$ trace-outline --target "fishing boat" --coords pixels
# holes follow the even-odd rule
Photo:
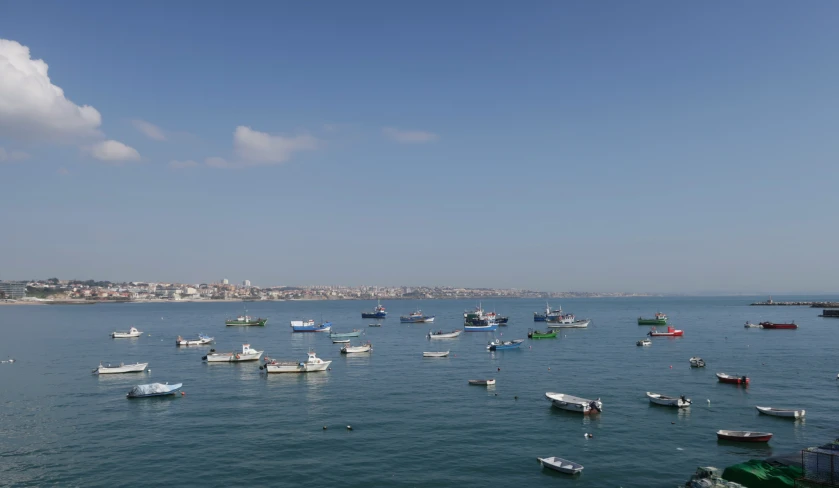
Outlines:
[[[469,385],[482,386],[492,386],[496,384],[496,380],[494,379],[472,379],[468,380]]]
[[[691,357],[689,360],[691,368],[692,367],[698,368],[701,367],[705,367],[705,362],[702,358],[698,357]]]
[[[372,352],[372,346],[370,342],[366,342],[368,343],[357,346],[346,345],[339,350],[343,354],[350,354]]]
[[[329,337],[334,339],[335,338],[349,338],[358,337],[362,334],[360,329],[354,329],[350,332],[342,333],[330,332]]]
[[[773,416],[796,419],[804,417],[806,412],[804,409],[797,410],[787,409],[779,409],[767,407],[756,406],[756,409],[762,414]]]
[[[547,322],[550,318],[555,317],[562,314],[562,309],[552,310],[550,306],[546,301],[546,308],[544,313],[534,312],[534,322]]]
[[[559,457],[549,457],[545,458],[537,458],[537,459],[543,467],[562,473],[575,475],[581,473],[584,468],[582,465]]]
[[[372,312],[362,312],[361,314],[362,318],[371,319],[385,319],[387,315],[386,309],[382,306],[379,301],[377,305]]]
[[[327,370],[332,361],[324,361],[316,356],[314,351],[309,350],[307,360],[303,362],[289,361],[278,361],[265,357],[265,364],[259,368],[264,370],[268,373],[298,373],[319,372]]]
[[[527,334],[528,338],[534,339],[553,338],[557,338],[557,331],[553,330],[544,332],[536,330],[529,329]]]
[[[499,315],[495,312],[486,312],[482,309],[482,305],[479,303],[474,310],[464,312],[464,324],[469,325],[475,325],[477,326],[486,325],[492,321],[498,325],[507,325],[509,317]]]
[[[520,347],[523,342],[523,339],[517,339],[510,341],[501,341],[500,339],[496,339],[487,344],[487,349],[490,351],[495,351],[513,349]]]
[[[267,318],[252,317],[248,315],[245,309],[244,314],[240,315],[235,319],[228,319],[224,322],[226,326],[266,326]]]
[[[666,325],[668,319],[666,315],[662,313],[657,312],[653,318],[648,318],[638,317],[638,325]]]
[[[598,413],[602,411],[602,403],[599,399],[595,400],[591,400],[569,395],[561,393],[547,392],[545,395],[547,399],[551,401],[552,405],[561,409],[588,414],[592,412]]]
[[[450,351],[446,351],[442,352],[423,352],[423,357],[434,358],[439,358],[446,357],[449,355]]]
[[[367,325],[369,326],[367,327],[381,327],[381,324],[377,323],[372,323]]]
[[[352,341],[349,339],[333,339],[332,342],[334,344],[348,344]]]
[[[167,383],[151,383],[153,384],[138,385],[134,386],[127,394],[127,398],[138,398],[173,395],[184,385],[181,383],[170,385]]]
[[[760,325],[752,323],[748,321],[747,321],[744,326],[746,328],[760,328]]]
[[[178,336],[176,340],[176,346],[200,346],[212,344],[214,342],[214,338],[203,334],[199,334],[198,339],[194,340],[183,339],[181,336]]]
[[[316,325],[312,319],[307,321],[291,321],[291,327],[293,332],[330,332],[332,326],[331,322],[326,322]]]
[[[750,383],[750,379],[744,375],[731,375],[723,373],[715,373],[720,383],[738,384],[747,385]]]
[[[719,440],[743,442],[767,442],[772,438],[773,434],[764,432],[738,431],[721,430],[716,433]]]
[[[460,336],[464,331],[460,329],[449,332],[444,332],[441,330],[437,332],[430,332],[426,335],[428,339],[447,339],[456,338]]]
[[[676,337],[683,336],[684,332],[681,330],[676,329],[671,326],[667,326],[667,332],[663,332],[657,331],[655,327],[651,328],[650,332],[648,332],[648,336],[653,337]]]
[[[563,314],[560,308],[558,315],[548,315],[547,320],[549,328],[587,328],[591,321],[588,319],[577,319],[572,313]]]
[[[636,345],[639,346],[648,346],[652,345],[652,341],[648,338],[644,338],[636,342]]]
[[[94,369],[92,373],[101,374],[112,374],[129,373],[144,372],[149,363],[142,363],[126,364],[122,363],[118,366],[113,366],[109,364],[105,366],[100,362],[98,368]]]
[[[496,331],[498,327],[498,324],[494,322],[490,322],[485,325],[470,325],[468,324],[464,325],[464,332],[481,332]]]
[[[782,323],[764,322],[760,322],[758,325],[763,329],[797,329],[798,325],[793,322],[791,323]]]
[[[666,406],[671,406],[679,408],[685,408],[691,406],[691,400],[687,398],[683,395],[678,397],[671,397],[659,394],[648,392],[645,393],[651,403]]]
[[[491,312],[484,313],[484,321],[493,321],[500,325],[507,325],[509,317],[503,316],[498,315],[495,311]]]
[[[243,344],[241,353],[232,352],[226,353],[218,353],[212,348],[211,353],[201,358],[209,362],[235,362],[256,361],[261,357],[264,351],[260,351],[250,348],[249,344]]]
[[[421,310],[417,310],[408,316],[400,316],[400,323],[430,323],[434,321],[435,316],[427,316],[423,314]]]
[[[128,332],[119,331],[115,331],[111,333],[111,338],[134,338],[142,336],[142,331],[140,331],[134,327],[131,327]]]

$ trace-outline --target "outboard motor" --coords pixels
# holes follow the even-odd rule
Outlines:
[[[592,401],[589,405],[590,409],[595,410],[598,412],[601,412],[600,408],[598,406],[596,401]]]
[[[202,357],[202,360],[207,360],[207,356],[206,355]]]

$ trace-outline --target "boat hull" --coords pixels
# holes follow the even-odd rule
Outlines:
[[[434,334],[430,333],[426,336],[430,339],[451,339],[459,337],[463,331],[461,330],[457,330],[449,333],[440,333]]]
[[[806,411],[802,409],[802,410],[774,409],[775,408],[755,406],[756,408],[761,414],[785,418],[797,419],[805,416]]]
[[[496,331],[498,328],[497,323],[492,325],[482,326],[478,326],[464,325],[464,332],[481,332]]]
[[[94,371],[95,373],[100,374],[114,374],[135,373],[144,372],[148,365],[148,363],[137,363],[135,364],[112,367],[101,366]]]
[[[556,331],[545,333],[544,333],[537,331],[531,331],[533,332],[528,332],[528,338],[535,339],[557,338],[557,333]]]
[[[690,399],[683,399],[679,397],[669,397],[649,392],[647,392],[646,395],[651,403],[658,405],[665,406],[680,408],[684,408],[689,407],[691,403]]]
[[[267,319],[259,319],[251,321],[245,321],[229,320],[225,321],[225,326],[265,326],[267,322]]]
[[[358,337],[362,334],[360,330],[356,331],[355,331],[347,333],[330,333],[330,338],[340,339],[341,338],[353,338]]]
[[[602,411],[602,403],[598,400],[595,401],[558,393],[546,392],[546,398],[550,400],[553,406],[565,410],[581,413],[585,415],[592,413],[598,413]]]
[[[793,323],[788,323],[780,324],[768,322],[762,322],[758,324],[762,329],[785,329],[790,330],[797,329],[799,326]]]
[[[485,380],[468,380],[469,385],[480,386],[492,386],[496,384],[496,380],[494,379],[489,379]]]
[[[739,431],[718,431],[717,436],[719,440],[738,442],[756,442],[754,443],[768,442],[774,434],[770,433]]]
[[[292,374],[299,373],[322,372],[327,370],[332,361],[324,361],[323,363],[317,364],[297,363],[299,364],[269,364],[265,365],[265,371],[268,373],[288,373]]]
[[[553,457],[547,458],[537,458],[541,465],[544,467],[561,473],[573,475],[581,473],[584,468],[582,465],[561,458]]]
[[[128,399],[154,397],[175,395],[182,386],[182,383],[171,385],[167,385],[156,383],[157,384],[139,385],[135,387],[126,395]]]
[[[259,352],[251,354],[232,353],[212,354],[205,356],[207,363],[222,362],[242,362],[255,361],[259,360],[263,353],[263,351],[259,351]]]
[[[569,322],[549,323],[548,327],[553,329],[570,328],[587,328],[591,321],[589,320],[578,320],[573,322]]]
[[[717,372],[718,381],[722,383],[747,385],[751,382],[749,378],[740,377],[718,373]]]
[[[117,332],[113,332],[111,335],[112,338],[134,338],[142,336],[142,332],[133,333]]]
[[[447,351],[443,352],[423,352],[423,357],[430,358],[439,358],[446,357],[448,356],[450,351]]]
[[[496,351],[516,349],[522,346],[523,340],[515,340],[510,343],[497,344],[491,343],[493,344],[488,345],[488,350],[492,351]]]
[[[434,316],[424,317],[426,316],[420,317],[406,317],[402,316],[404,317],[400,317],[400,323],[433,323],[435,318]]]
[[[367,312],[362,312],[361,314],[362,318],[369,319],[385,319],[387,315],[387,312],[377,312],[373,313]]]

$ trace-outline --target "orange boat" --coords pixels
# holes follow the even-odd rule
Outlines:
[[[652,327],[648,335],[652,337],[656,337],[660,336],[665,337],[672,337],[683,336],[684,332],[681,330],[676,329],[671,326],[667,326],[667,332],[661,332],[657,331],[655,327]]]

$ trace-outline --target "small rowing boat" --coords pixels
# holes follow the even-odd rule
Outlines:
[[[450,351],[446,351],[442,352],[423,352],[423,357],[434,358],[448,357]]]
[[[750,379],[744,375],[731,375],[723,373],[717,373],[716,375],[720,383],[738,384],[747,385],[750,383]]]
[[[687,398],[683,395],[679,397],[671,397],[659,394],[648,392],[645,393],[651,403],[666,406],[671,406],[681,408],[689,407],[691,404],[691,400]]]
[[[350,354],[372,352],[372,346],[370,342],[366,342],[368,343],[357,346],[352,346],[348,344],[341,348],[340,352],[344,354]]]
[[[487,349],[490,351],[495,351],[513,349],[520,347],[523,342],[523,339],[517,339],[510,341],[501,341],[500,339],[496,339],[487,345]]]
[[[716,433],[719,440],[723,440],[741,442],[768,442],[773,435],[773,433],[745,431],[735,431],[721,430]]]
[[[756,406],[756,409],[762,414],[773,416],[781,417],[790,418],[796,419],[804,417],[806,413],[804,409],[797,410],[783,409],[779,409],[767,407]]]
[[[676,329],[671,326],[667,326],[667,332],[663,332],[657,331],[655,327],[651,328],[650,332],[648,332],[648,336],[653,337],[678,337],[683,336],[684,332],[681,330]]]
[[[348,344],[352,341],[349,339],[333,339],[332,342],[334,344]]]
[[[528,332],[528,338],[534,339],[555,338],[557,337],[557,331],[553,330],[545,332],[529,329]]]
[[[457,338],[462,334],[463,330],[459,329],[449,332],[444,332],[441,330],[437,332],[430,332],[426,335],[428,339],[446,339]]]
[[[358,337],[362,334],[360,329],[353,329],[353,331],[349,332],[342,333],[330,332],[329,337],[334,339],[335,338],[351,338]]]
[[[472,380],[468,380],[469,385],[484,386],[491,386],[496,384],[496,380],[494,379],[476,379]]]
[[[545,395],[551,402],[553,406],[561,409],[588,414],[592,412],[592,411],[598,413],[602,411],[602,403],[599,399],[595,400],[591,400],[560,393],[548,392]]]
[[[579,474],[584,468],[582,465],[559,457],[548,457],[546,458],[536,458],[542,466],[553,470],[559,472],[567,474]]]
[[[104,366],[101,362],[98,368],[93,370],[93,373],[100,374],[112,374],[129,373],[144,372],[149,363],[142,363],[126,364],[122,363],[118,366],[110,366],[112,365]]]

